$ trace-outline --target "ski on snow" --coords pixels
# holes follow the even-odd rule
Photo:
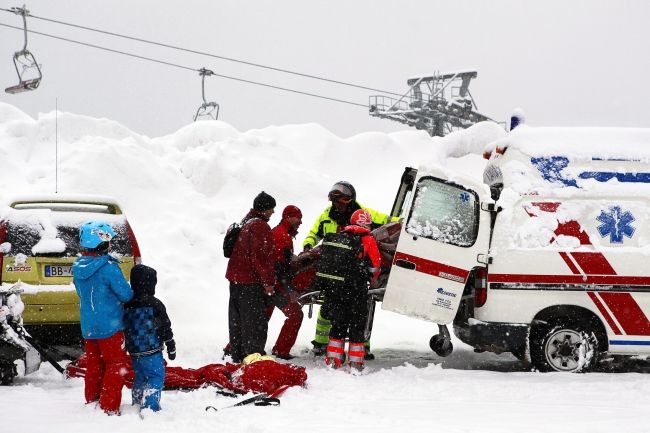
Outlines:
[[[216,412],[220,410],[249,405],[260,406],[280,406],[280,401],[279,397],[290,387],[286,385],[282,385],[270,394],[264,393],[257,394],[251,397],[242,400],[234,404],[219,408],[212,406],[206,406],[205,411],[212,411]],[[221,389],[216,391],[218,395],[225,395],[231,397],[235,397],[237,394],[229,390]]]

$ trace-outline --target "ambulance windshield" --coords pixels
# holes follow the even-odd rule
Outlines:
[[[479,203],[476,193],[445,181],[431,177],[423,177],[418,183],[415,197],[407,223],[406,231],[413,235],[427,238],[446,243],[463,247],[469,247],[473,245],[476,239],[478,231]]]

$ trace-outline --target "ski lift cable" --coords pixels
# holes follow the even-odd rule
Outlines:
[[[145,39],[80,25],[28,14],[32,18],[63,25],[113,36],[167,48],[215,58],[256,67],[294,75],[303,77],[332,83],[381,93],[389,95],[394,95],[401,96],[401,94],[394,92],[377,89],[361,85],[299,72],[281,68],[247,61],[200,51]],[[0,8],[3,11],[12,12],[11,10]]]
[[[132,57],[161,64],[191,71],[200,73],[200,69],[190,67],[141,55],[118,50],[63,37],[33,30],[27,30],[31,33],[72,43]],[[362,107],[367,109],[367,105],[345,100],[293,89],[273,85],[221,74],[213,73],[212,75],[217,77],[275,89],[303,95]],[[0,26],[23,31],[24,29],[11,25],[0,22]]]

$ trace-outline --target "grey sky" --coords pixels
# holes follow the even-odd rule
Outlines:
[[[533,125],[648,126],[650,91],[646,78],[650,75],[650,25],[650,1],[472,1],[346,0],[210,1],[24,0],[14,2],[1,0],[0,7],[21,6],[24,1],[33,15],[87,26],[253,62],[397,92],[406,91],[406,79],[412,76],[474,68],[479,72],[470,89],[482,112],[496,119],[506,119],[513,107],[522,107]],[[190,122],[201,101],[200,78],[196,73],[30,34],[28,47],[42,66],[44,78],[38,90],[13,96],[3,92],[0,101],[10,103],[32,115],[53,110],[57,96],[60,110],[117,120],[139,133],[154,136],[170,133]],[[370,130],[393,131],[408,128],[400,124],[368,117],[367,109],[213,77],[207,80],[206,98],[220,103],[220,118],[241,130],[286,124],[316,122],[343,137]],[[374,92],[343,87],[210,58],[146,45],[28,18],[28,28],[196,68],[204,67],[223,74],[366,104]],[[0,26],[0,85],[4,88],[17,82],[12,61],[13,52],[23,47],[22,33]],[[0,23],[22,26],[21,17],[0,11]]]

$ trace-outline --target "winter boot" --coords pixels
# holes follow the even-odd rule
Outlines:
[[[348,355],[349,362],[351,369],[362,370],[364,367],[364,363],[365,347],[363,342],[350,342],[349,346]]]
[[[316,356],[322,356],[326,354],[327,344],[322,344],[318,342],[314,339],[311,343],[313,344],[312,353]]]
[[[325,363],[332,368],[337,369],[342,367],[344,361],[345,351],[345,340],[341,339],[336,339],[330,338],[328,343],[326,352]]]

